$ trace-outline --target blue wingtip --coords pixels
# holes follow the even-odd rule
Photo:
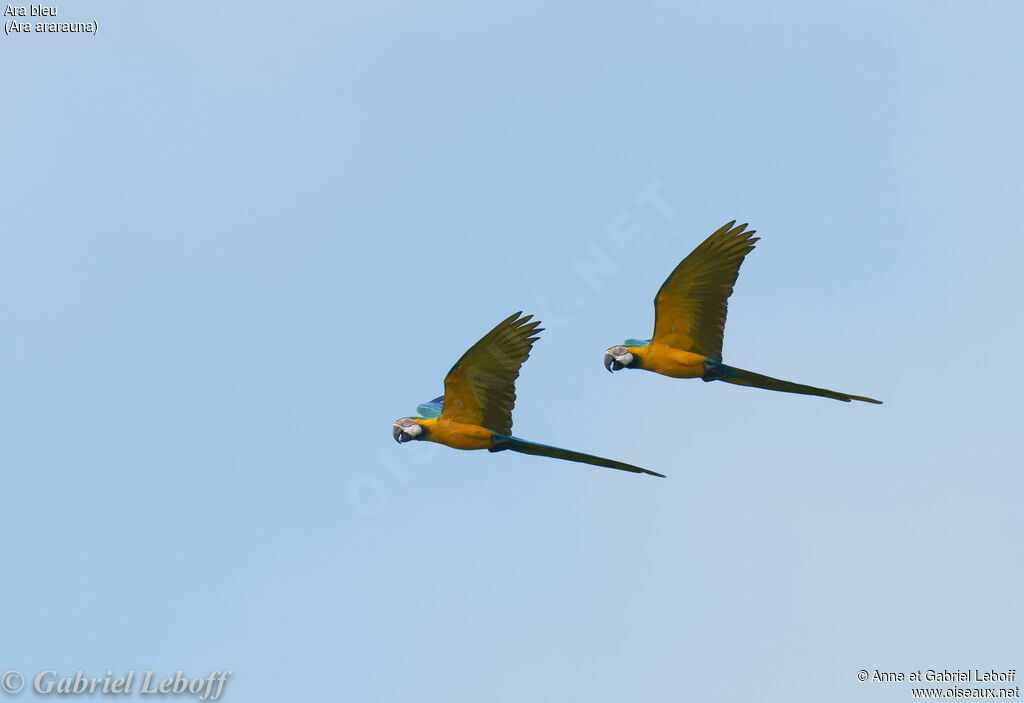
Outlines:
[[[434,418],[439,417],[443,409],[443,396],[440,396],[432,400],[421,404],[417,406],[417,412],[424,418]]]

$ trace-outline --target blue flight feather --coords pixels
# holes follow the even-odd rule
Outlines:
[[[632,346],[636,347],[645,346],[649,344],[652,340],[641,340],[630,338],[625,340],[624,346]]]
[[[440,396],[432,400],[421,404],[417,406],[417,411],[423,419],[431,418],[435,418],[441,415],[443,408],[443,396]]]

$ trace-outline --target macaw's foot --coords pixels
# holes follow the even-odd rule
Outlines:
[[[710,360],[705,360],[704,365],[705,372],[700,378],[706,382],[725,379],[729,374],[729,368],[723,364]]]
[[[490,452],[499,452],[508,449],[511,442],[511,438],[503,435],[494,434],[491,439],[492,446],[487,450]]]

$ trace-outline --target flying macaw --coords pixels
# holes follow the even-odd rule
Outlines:
[[[734,384],[785,392],[820,396],[847,402],[854,400],[880,404],[878,400],[780,380],[723,364],[721,354],[728,301],[743,261],[759,238],[752,236],[756,230],[746,231],[746,223],[735,227],[735,219],[717,230],[680,262],[663,284],[654,299],[656,318],[653,338],[647,341],[627,339],[623,345],[610,347],[604,355],[604,365],[610,371],[626,368],[639,368],[675,378],[700,378],[705,382],[719,380]]]
[[[662,474],[617,461],[527,441],[511,435],[512,420],[511,413],[516,399],[514,383],[540,332],[539,321],[530,322],[532,315],[523,316],[518,311],[500,323],[469,349],[450,370],[444,381],[444,395],[417,407],[420,417],[404,417],[393,423],[393,437],[400,444],[414,439],[432,441],[457,449],[486,449],[493,452],[509,449],[517,452],[550,457],[661,477]]]

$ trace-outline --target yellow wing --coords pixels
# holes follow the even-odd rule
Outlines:
[[[674,348],[699,354],[720,362],[728,301],[744,258],[754,247],[759,238],[752,236],[756,230],[746,231],[747,223],[734,228],[735,220],[720,228],[694,249],[673,271],[659,290],[655,298],[656,319],[653,342],[666,344]]]
[[[511,434],[512,420],[511,414],[516,398],[514,385],[522,365],[528,357],[533,344],[539,337],[534,335],[540,332],[539,321],[529,322],[533,315],[522,316],[518,311],[500,323],[469,349],[451,369],[445,379],[445,392],[440,420],[478,425],[504,435]]]

